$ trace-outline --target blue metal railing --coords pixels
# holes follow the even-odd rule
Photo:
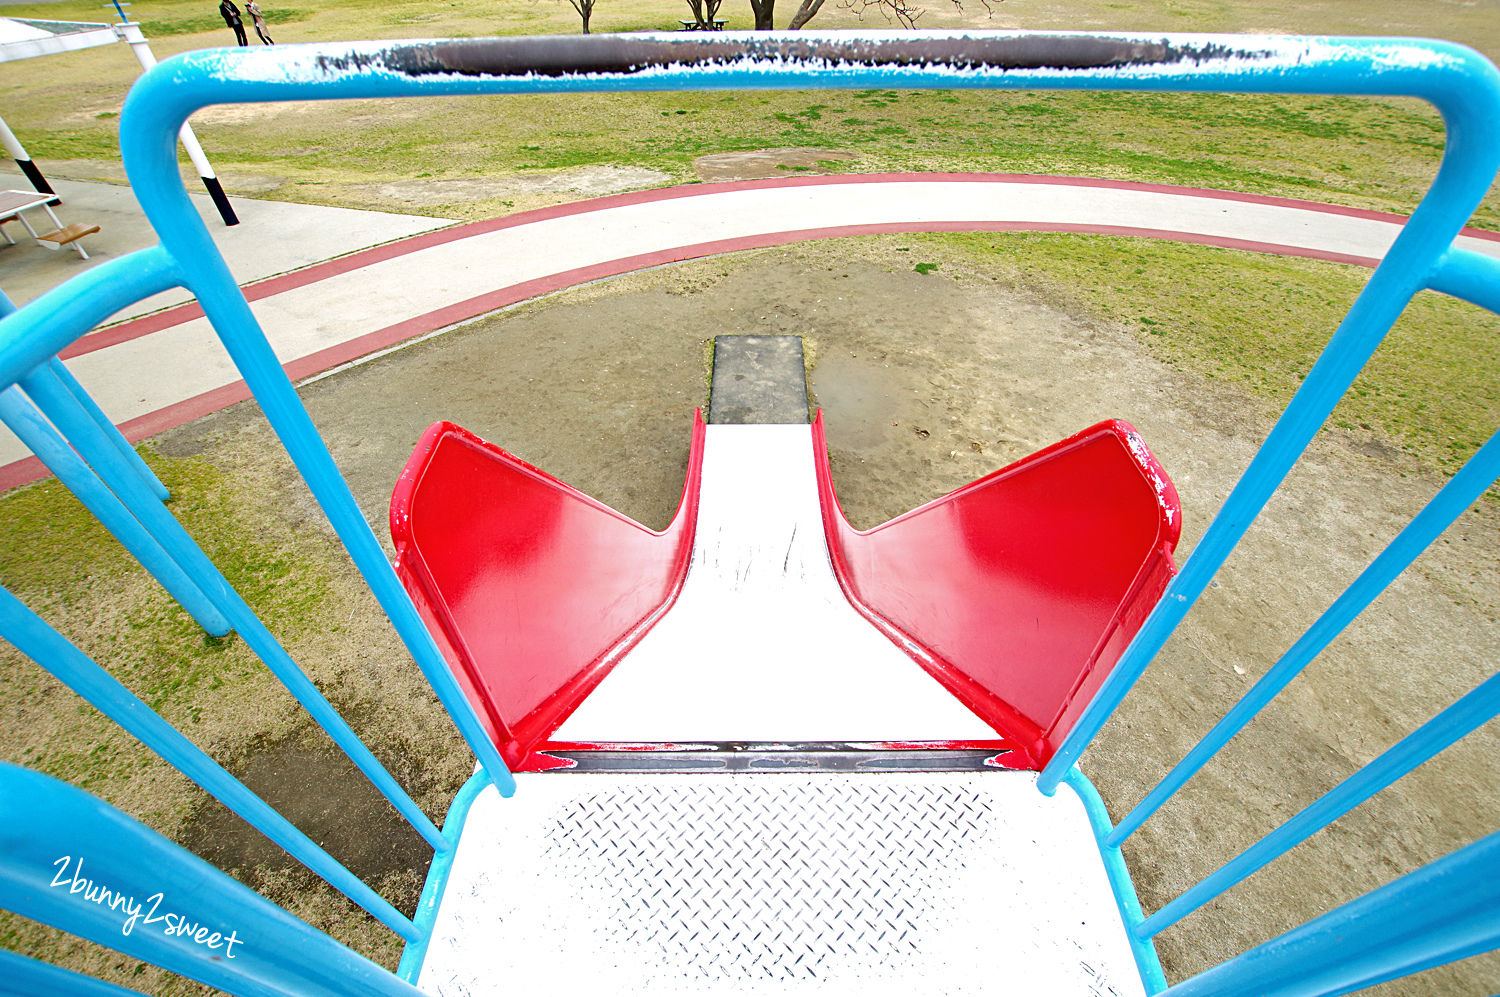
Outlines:
[[[1457,45],[1413,40],[995,33],[887,35],[800,33],[792,35],[638,36],[366,43],[192,52],[161,64],[132,89],[122,121],[121,147],[135,192],[161,238],[161,245],[105,263],[0,322],[0,390],[19,385],[89,466],[69,472],[85,491],[90,477],[114,493],[142,530],[118,524],[160,566],[163,554],[314,708],[322,701],[182,531],[71,386],[55,379],[55,354],[98,322],[136,300],[176,285],[192,290],[334,528],[491,779],[506,793],[513,785],[389,565],[182,186],[175,159],[175,134],[192,112],[211,103],[496,93],[818,87],[1005,88],[1352,94],[1421,97],[1439,108],[1448,131],[1444,160],[1429,191],[1124,657],[1038,781],[1045,793],[1066,782],[1084,797],[1149,992],[1164,988],[1150,937],[1490,718],[1500,705],[1497,680],[1484,683],[1255,846],[1152,915],[1140,911],[1119,846],[1402,571],[1496,477],[1497,444],[1488,443],[1206,739],[1117,827],[1076,766],[1082,753],[1203,592],[1413,296],[1430,288],[1500,311],[1500,262],[1451,245],[1500,168],[1500,73],[1482,57]],[[1334,993],[1495,946],[1494,889],[1469,889],[1475,870],[1495,870],[1493,836],[1169,991],[1175,993],[1259,992],[1257,980],[1290,980],[1278,993]],[[37,655],[98,679],[97,665],[51,642],[60,639],[14,600],[5,599],[0,627],[36,644]],[[238,784],[146,721],[139,735],[202,770],[203,785],[232,798]],[[1393,946],[1390,932],[1405,904],[1419,904],[1428,926]],[[425,834],[444,866],[453,842],[403,808],[398,787],[388,794]],[[248,800],[236,799],[235,809],[261,829],[297,843]],[[339,719],[326,718],[339,744],[356,756],[362,747]],[[117,712],[135,709],[116,688],[93,693]],[[408,948],[408,962],[420,963],[421,939]],[[190,597],[171,566],[159,571]]]
[[[1173,997],[1296,997],[1349,993],[1500,947],[1500,831],[1447,856],[1168,990]]]
[[[97,476],[90,465],[90,450],[75,451],[35,404],[13,385],[0,392],[0,420],[59,477],[84,504],[211,635],[223,636],[230,627],[199,586],[193,582],[140,525],[137,518]],[[170,493],[58,358],[50,358],[46,372],[62,385],[76,409],[93,422],[99,434],[157,501],[167,501]],[[0,291],[0,319],[17,311],[10,298]]]
[[[0,762],[0,906],[234,994],[315,997],[415,997],[419,992],[143,825],[80,790],[26,769]],[[94,993],[131,993],[117,989],[83,990],[82,978],[7,955],[2,965],[46,986],[21,993],[43,994]]]
[[[1337,637],[1402,572],[1500,477],[1500,434],[1495,435],[1481,448],[1337,599],[1277,663],[1237,702],[1170,772],[1107,836],[1109,845],[1118,845],[1137,829],[1169,799]]]
[[[0,632],[18,649],[180,771],[390,928],[411,942],[419,935],[410,921],[188,739],[4,589],[0,587]],[[449,843],[444,839],[439,850],[449,850]]]

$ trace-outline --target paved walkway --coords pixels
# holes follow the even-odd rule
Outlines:
[[[695,185],[612,196],[421,234],[248,285],[245,293],[292,379],[304,379],[504,306],[565,287],[654,265],[753,248],[856,234],[940,231],[1042,231],[1144,236],[1374,266],[1404,223],[1402,216],[1280,198],[1111,180],[1007,175],[873,175],[807,177]],[[195,303],[91,332],[63,354],[70,367],[131,440],[137,440],[247,398],[248,393]],[[12,437],[0,438],[0,490],[41,477],[41,466]],[[1500,234],[1469,230],[1460,244],[1500,258]]]
[[[229,198],[241,224],[225,227],[207,194],[189,189],[190,200],[216,240],[231,272],[241,284],[258,281],[383,243],[449,226],[454,222],[440,218],[235,197]],[[63,202],[56,210],[63,222],[83,222],[100,225],[100,231],[83,240],[91,258],[87,262],[74,253],[48,252],[29,240],[17,224],[10,228],[19,245],[9,249],[0,239],[0,287],[19,306],[79,273],[113,258],[156,244],[157,238],[128,184],[48,176],[48,180]],[[110,319],[121,321],[193,299],[187,290],[175,289],[147,298]],[[29,190],[29,182],[17,172],[0,169],[0,187]]]

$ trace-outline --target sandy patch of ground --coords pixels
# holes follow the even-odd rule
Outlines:
[[[672,181],[670,175],[648,168],[611,165],[596,165],[553,171],[480,178],[419,178],[378,183],[349,185],[350,190],[379,200],[423,207],[480,201],[537,194],[571,194],[593,197],[639,189],[661,186]]]
[[[38,163],[44,174],[61,178],[126,183],[127,179],[123,163],[119,160],[66,159],[68,160],[45,160]]]
[[[308,100],[267,103],[219,104],[201,108],[192,114],[189,122],[194,125],[253,125],[268,118],[285,119],[310,116],[329,115],[329,102]],[[340,105],[337,113],[340,119],[349,122],[361,122],[374,119],[378,116],[368,109],[373,101],[352,101]],[[421,111],[409,102],[394,101],[385,103],[378,117],[385,120],[420,117]]]
[[[67,160],[47,160],[39,164],[47,175],[62,178],[127,184],[128,180],[122,160],[71,159]],[[288,181],[285,177],[272,173],[253,172],[246,170],[230,169],[217,173],[228,194],[239,196],[252,196],[269,193],[282,187]],[[190,184],[196,184],[190,167],[185,167],[184,174]]]
[[[747,253],[631,275],[516,308],[306,386],[301,393],[378,535],[384,538],[388,494],[421,431],[435,419],[451,419],[656,529],[666,525],[680,495],[693,406],[707,404],[705,344],[716,333],[791,333],[807,337],[814,400],[825,409],[839,499],[856,526],[871,526],[1104,418],[1134,422],[1178,485],[1186,519],[1179,559],[1189,551],[1270,425],[1261,403],[1150,357],[1134,337],[1031,289],[1006,286],[954,259],[923,275],[900,252],[900,236]],[[1343,638],[1128,848],[1145,907],[1154,909],[1307,803],[1490,672],[1500,645],[1500,544],[1494,507],[1471,511]],[[1326,433],[1084,762],[1118,818],[1323,609],[1329,585],[1346,583],[1434,487],[1379,440]],[[1492,768],[1500,738],[1492,725],[1162,938],[1161,951],[1173,979],[1196,971],[1500,825]],[[403,653],[342,565],[326,611],[342,628],[296,649],[435,818],[467,773],[468,759]],[[288,806],[314,810],[343,799],[360,817],[316,824],[333,852],[350,857],[402,907],[414,901],[426,859],[397,820],[347,787],[352,777],[311,734],[249,713],[232,764],[254,784],[281,786]],[[267,537],[314,538],[328,530],[254,409],[242,405],[157,438],[164,455],[201,454],[237,475]],[[215,804],[202,804],[183,825],[188,839],[278,899],[388,962],[397,948],[304,873],[216,832]],[[1492,957],[1400,985],[1399,994],[1482,994],[1500,964]]]
[[[827,173],[841,169],[848,163],[859,158],[856,154],[837,150],[810,148],[774,148],[749,151],[712,154],[699,157],[693,161],[694,170],[702,180],[709,181],[781,177],[800,172]]]

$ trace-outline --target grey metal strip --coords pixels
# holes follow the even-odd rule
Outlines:
[[[656,773],[679,772],[727,773],[826,772],[970,772],[1005,769],[1002,759],[1011,752],[1003,747],[912,748],[881,748],[849,743],[754,744],[722,742],[677,749],[563,749],[544,751],[548,756],[572,762],[570,767],[549,770],[556,773]]]

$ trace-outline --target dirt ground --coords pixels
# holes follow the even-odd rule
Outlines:
[[[666,525],[681,492],[692,408],[707,403],[706,343],[717,333],[787,333],[805,336],[814,402],[825,410],[839,496],[853,523],[867,528],[1106,417],[1132,421],[1174,479],[1185,507],[1180,564],[1271,424],[1262,403],[1153,358],[1133,336],[1036,289],[1008,286],[954,259],[920,275],[892,237],[839,241],[723,257],[634,274],[518,307],[304,386],[303,397],[381,539],[389,492],[419,433],[435,419],[455,421],[656,529]],[[1181,796],[1126,846],[1145,908],[1157,908],[1490,674],[1500,646],[1500,536],[1493,502],[1471,511]],[[1326,431],[1083,763],[1117,818],[1263,673],[1437,486],[1394,448],[1372,437]],[[1500,827],[1500,794],[1493,788],[1498,726],[1494,723],[1162,937],[1159,944],[1171,980],[1181,978]],[[471,764],[398,645],[343,569],[328,611],[343,621],[338,635],[302,648],[393,769],[437,817]],[[236,768],[255,788],[287,787],[290,815],[409,910],[425,870],[426,853],[307,732],[269,724]],[[164,434],[154,442],[165,456],[203,455],[233,473],[269,534],[329,533],[307,493],[294,483],[256,410],[242,405]],[[183,823],[188,844],[384,960],[393,944],[248,835],[234,835],[227,813],[208,803]],[[1384,989],[1381,993],[1489,995],[1500,978],[1500,960],[1489,956]]]

